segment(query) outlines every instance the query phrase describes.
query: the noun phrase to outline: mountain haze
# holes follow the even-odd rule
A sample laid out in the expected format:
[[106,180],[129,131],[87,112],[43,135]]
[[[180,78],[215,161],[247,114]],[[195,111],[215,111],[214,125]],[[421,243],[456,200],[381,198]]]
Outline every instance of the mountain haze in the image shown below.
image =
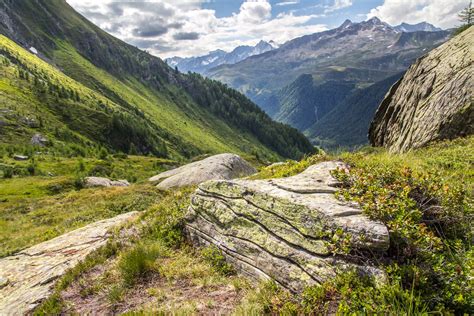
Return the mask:
[[[269,157],[277,155],[295,158],[314,150],[308,141],[294,129],[274,122],[255,105],[239,93],[217,82],[194,75],[184,75],[167,66],[165,62],[115,38],[94,25],[77,13],[63,0],[42,1],[28,0],[24,1],[1,1],[0,6],[2,43],[1,52],[7,60],[3,69],[6,75],[2,89],[26,90],[42,110],[51,114],[66,134],[79,134],[84,143],[92,142],[105,145],[111,149],[128,152],[136,149],[142,153],[152,153],[170,157],[189,157],[204,153],[232,151]],[[9,110],[12,116],[19,116],[25,106],[20,96],[10,102]],[[48,121],[40,131],[53,139],[67,142],[67,137],[57,136]],[[21,130],[27,139],[33,132],[29,128],[11,121],[13,130]],[[56,90],[69,92],[64,93],[65,104],[61,107],[56,101],[58,94]],[[26,105],[28,116],[41,116],[35,109]],[[29,53],[10,42],[10,38],[25,48],[31,48]],[[49,63],[52,67],[41,61],[31,52],[38,52],[38,56]],[[84,121],[86,117],[94,117],[92,125]],[[24,78],[15,77],[14,71],[22,73]],[[91,104],[80,102],[91,97]],[[1,129],[5,135],[13,131]],[[70,102],[71,95],[75,96],[74,102]]]

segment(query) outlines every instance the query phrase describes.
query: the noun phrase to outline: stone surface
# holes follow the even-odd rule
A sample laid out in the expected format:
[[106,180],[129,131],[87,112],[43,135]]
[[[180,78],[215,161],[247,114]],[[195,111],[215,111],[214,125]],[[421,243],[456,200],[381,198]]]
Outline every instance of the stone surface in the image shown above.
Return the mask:
[[41,146],[43,147],[44,146],[48,145],[49,141],[46,137],[39,133],[37,133],[33,135],[30,142],[31,142],[32,145]]
[[19,155],[15,155],[14,154],[13,159],[19,161],[24,161],[29,159],[29,157],[27,156]]
[[126,180],[116,180],[116,181],[101,177],[86,177],[84,180],[84,186],[87,187],[102,187],[123,186],[128,186],[130,185],[128,181]]
[[123,224],[136,216],[138,212],[130,212],[113,218],[100,221],[31,247],[11,256],[0,259],[0,278],[3,285],[0,289],[0,315],[19,315],[28,314],[53,292],[56,281],[61,276],[69,269],[75,266],[89,254],[100,247],[105,245],[110,235],[109,231],[114,227]]
[[474,109],[473,102],[474,74],[473,70],[474,46],[474,26],[470,28],[429,53],[415,62],[401,79],[390,90],[380,105],[372,122],[369,133],[369,139],[373,146],[385,146],[392,152],[405,152],[411,149],[423,146],[434,140],[449,139],[474,133]]
[[247,162],[239,156],[234,154],[225,153],[212,156],[199,161],[188,164],[178,168],[161,173],[149,179],[152,182],[159,182],[157,187],[161,189],[167,189],[175,187],[180,187],[197,184],[210,180],[227,180],[247,176],[256,172],[256,170]]
[[267,180],[247,180],[243,179],[211,181],[201,184],[193,196],[187,217],[186,230],[191,241],[198,245],[214,244],[220,248],[229,260],[243,273],[256,278],[271,278],[292,292],[299,292],[307,285],[320,283],[335,276],[337,270],[355,267],[367,273],[376,274],[381,273],[378,269],[367,266],[357,266],[345,257],[333,256],[335,235],[347,239],[352,248],[374,251],[387,249],[389,245],[389,235],[386,227],[365,217],[356,205],[337,200],[334,196],[338,183],[329,173],[332,169],[345,167],[342,163],[331,161],[311,166],[301,174],[287,178]]

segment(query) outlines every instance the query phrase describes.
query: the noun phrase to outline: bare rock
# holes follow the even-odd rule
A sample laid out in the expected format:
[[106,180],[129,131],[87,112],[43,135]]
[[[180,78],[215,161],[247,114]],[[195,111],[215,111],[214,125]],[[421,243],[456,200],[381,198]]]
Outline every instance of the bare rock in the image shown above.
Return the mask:
[[392,87],[380,105],[372,122],[369,132],[369,138],[372,145],[386,147],[392,152],[405,152],[411,149],[423,146],[434,140],[449,139],[474,133],[474,110],[473,101],[474,75],[473,70],[474,44],[474,28],[472,25],[469,29],[456,36],[447,42],[416,61],[408,70],[404,76]]
[[0,287],[0,315],[21,315],[28,314],[53,292],[57,280],[69,269],[75,266],[93,251],[105,245],[111,235],[109,232],[113,227],[121,225],[135,217],[138,212],[131,212],[109,219],[99,221],[24,250],[14,255],[0,259],[0,279],[7,280],[3,287]]
[[156,186],[161,189],[167,189],[175,187],[180,187],[197,184],[210,180],[227,180],[247,176],[255,173],[256,169],[238,155],[225,153],[212,156],[199,161],[188,164],[159,174],[149,179],[152,182],[158,182],[160,183]]
[[19,161],[24,161],[29,159],[29,157],[28,156],[20,155],[15,155],[14,154],[13,159]]
[[334,197],[338,184],[329,172],[337,167],[344,168],[342,163],[331,161],[311,166],[301,174],[287,178],[267,180],[247,180],[243,179],[211,181],[201,184],[193,196],[187,217],[186,231],[191,241],[198,245],[214,244],[222,250],[226,257],[238,270],[252,277],[272,279],[284,287],[294,292],[300,292],[306,285],[319,284],[335,276],[337,271],[353,267],[370,274],[382,274],[376,267],[356,265],[344,257],[334,256],[334,239],[346,238],[353,249],[363,249],[372,251],[385,250],[389,248],[389,236],[387,228],[382,224],[371,220],[363,215],[357,205],[340,201]]
[[49,140],[46,137],[39,133],[37,133],[33,135],[30,142],[31,142],[32,145],[40,146],[43,147],[48,145],[49,144]]
[[128,186],[130,185],[128,181],[126,180],[118,180],[114,181],[107,178],[101,177],[86,177],[84,180],[84,186],[87,187],[103,187],[124,186]]

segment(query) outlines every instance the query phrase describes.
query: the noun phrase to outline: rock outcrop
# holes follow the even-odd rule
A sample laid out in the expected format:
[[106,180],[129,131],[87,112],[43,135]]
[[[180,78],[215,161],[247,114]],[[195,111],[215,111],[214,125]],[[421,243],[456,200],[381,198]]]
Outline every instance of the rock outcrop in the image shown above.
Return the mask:
[[345,167],[342,163],[330,161],[321,163],[310,167],[302,173],[293,177],[268,180],[248,180],[244,179],[212,181],[201,184],[193,196],[187,217],[186,230],[191,241],[198,245],[214,244],[221,249],[229,261],[243,273],[256,278],[271,278],[284,287],[294,292],[299,292],[307,285],[317,284],[334,277],[338,270],[354,267],[371,274],[381,273],[378,269],[368,266],[361,266],[354,263],[346,257],[334,255],[338,241],[344,240],[353,248],[375,251],[388,249],[389,243],[388,229],[382,224],[368,219],[356,205],[340,201],[333,196],[339,183],[331,176],[330,171],[339,167]]
[[474,109],[473,102],[474,74],[473,70],[474,44],[474,26],[468,29],[416,61],[401,79],[390,90],[380,105],[372,122],[369,133],[369,138],[372,145],[386,147],[392,152],[403,152],[423,146],[434,140],[449,139],[474,133]]
[[11,256],[0,259],[0,315],[21,315],[28,314],[53,292],[56,281],[61,276],[69,269],[75,266],[89,254],[100,247],[105,245],[110,235],[109,231],[114,227],[121,225],[135,217],[138,212],[130,212],[113,218],[100,221],[31,247]]
[[126,180],[116,180],[116,181],[101,177],[86,177],[84,180],[84,186],[87,187],[102,187],[123,186],[128,186],[130,185],[128,181]]
[[180,187],[198,184],[210,180],[227,180],[247,176],[255,173],[257,171],[250,164],[239,156],[234,154],[225,153],[212,156],[159,174],[149,179],[152,182],[159,182],[157,187],[161,189],[169,189],[175,187]]

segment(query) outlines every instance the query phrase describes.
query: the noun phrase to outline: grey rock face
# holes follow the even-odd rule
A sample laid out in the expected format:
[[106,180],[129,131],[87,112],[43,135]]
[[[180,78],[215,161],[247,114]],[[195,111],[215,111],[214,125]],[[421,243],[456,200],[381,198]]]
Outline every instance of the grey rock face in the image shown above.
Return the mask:
[[232,263],[243,273],[256,278],[272,279],[291,291],[299,292],[307,285],[317,284],[334,277],[337,271],[353,267],[370,274],[382,274],[378,269],[368,266],[358,266],[343,257],[334,256],[334,237],[347,238],[352,248],[376,250],[386,250],[389,245],[389,236],[387,228],[382,224],[368,219],[357,206],[337,200],[334,196],[338,183],[329,172],[337,167],[344,168],[342,163],[331,161],[312,166],[299,175],[287,178],[267,180],[229,180],[211,181],[201,184],[193,196],[187,217],[186,231],[192,241],[198,245],[214,244],[222,250],[228,260]]
[[86,177],[84,180],[85,184],[84,182],[85,187],[102,187],[123,186],[128,186],[130,185],[128,181],[126,180],[118,180],[116,181],[101,177]]
[[161,189],[167,189],[175,187],[180,187],[197,184],[210,180],[226,180],[251,175],[257,171],[247,162],[238,155],[225,153],[227,154],[220,154],[209,157],[200,161],[194,162],[172,170],[161,173],[149,179],[152,182],[158,182],[160,183],[156,186]]
[[110,235],[109,230],[114,227],[123,224],[136,216],[138,212],[130,212],[113,218],[100,221],[31,247],[11,256],[0,259],[0,278],[1,282],[0,291],[0,315],[21,315],[28,314],[53,292],[56,281],[69,269],[75,266],[89,254],[100,247],[105,245]]
[[27,156],[19,155],[15,155],[14,154],[13,159],[19,161],[24,161],[29,159],[29,157]]
[[402,79],[392,87],[380,105],[372,122],[369,133],[370,142],[375,146],[383,146],[394,152],[403,152],[423,146],[434,140],[449,139],[474,133],[474,109],[473,102],[474,74],[473,69],[474,45],[474,26],[458,35],[420,59],[412,65]]
[[43,147],[44,146],[48,145],[49,141],[47,138],[42,135],[38,133],[37,133],[33,135],[30,142],[31,142],[32,145],[41,146]]

